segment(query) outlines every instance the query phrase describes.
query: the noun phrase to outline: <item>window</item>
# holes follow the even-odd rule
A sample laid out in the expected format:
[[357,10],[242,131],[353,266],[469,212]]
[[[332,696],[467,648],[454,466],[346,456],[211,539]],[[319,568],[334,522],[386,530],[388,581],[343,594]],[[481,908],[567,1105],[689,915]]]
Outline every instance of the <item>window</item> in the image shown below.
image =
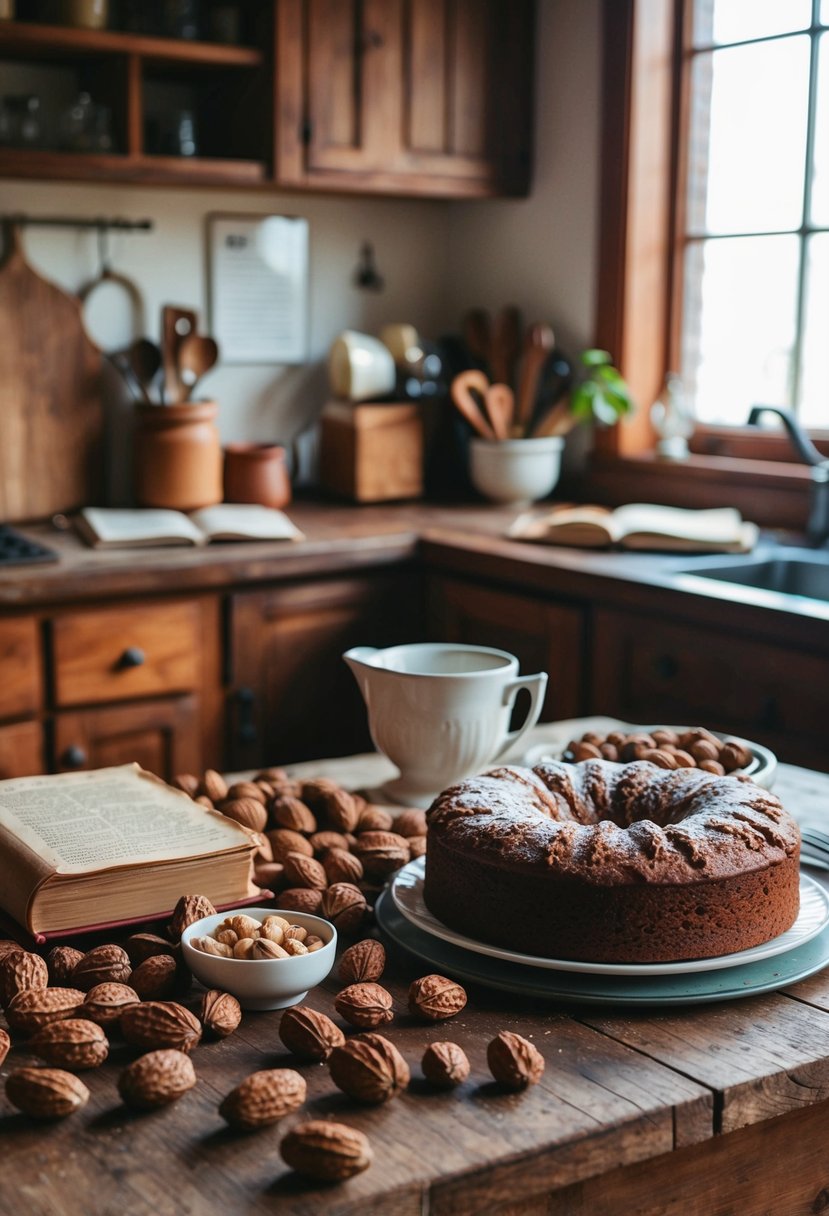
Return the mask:
[[829,427],[829,390],[822,368],[829,317],[829,0],[690,0],[682,59],[681,156],[679,167],[677,258],[678,349],[672,350],[700,422],[742,426],[753,402],[787,405],[811,428]]

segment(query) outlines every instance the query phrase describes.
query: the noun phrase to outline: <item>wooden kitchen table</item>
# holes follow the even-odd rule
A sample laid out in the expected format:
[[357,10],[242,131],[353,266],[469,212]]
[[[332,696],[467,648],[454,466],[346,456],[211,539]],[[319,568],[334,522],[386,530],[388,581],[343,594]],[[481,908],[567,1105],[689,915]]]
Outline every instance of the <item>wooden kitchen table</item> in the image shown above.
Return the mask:
[[[655,1012],[566,1007],[470,987],[467,1009],[450,1022],[424,1026],[406,1012],[406,985],[431,968],[392,953],[383,981],[395,996],[396,1020],[384,1031],[410,1063],[413,1079],[406,1093],[382,1107],[360,1108],[334,1087],[324,1065],[297,1064],[278,1041],[279,1013],[249,1013],[231,1038],[195,1048],[196,1088],[173,1106],[148,1114],[129,1113],[119,1102],[115,1079],[134,1053],[116,1041],[105,1067],[82,1075],[92,1094],[88,1107],[60,1124],[36,1124],[0,1102],[0,1213],[21,1216],[146,1216],[253,1213],[465,1216],[470,1213],[575,1216],[794,1216],[829,1211],[829,973],[819,974],[784,991],[738,1001]],[[339,1187],[316,1185],[287,1172],[277,1150],[283,1131],[303,1118],[341,1119],[368,1133],[376,1155],[371,1169]],[[307,1105],[280,1126],[245,1135],[228,1129],[216,1111],[221,1098],[254,1069],[297,1066],[308,1082]],[[486,1067],[486,1043],[502,1028],[530,1037],[547,1061],[540,1084],[518,1095],[496,1089]],[[470,1080],[452,1093],[433,1093],[420,1075],[419,1061],[425,1044],[446,1038],[460,1043],[472,1062]],[[829,776],[783,766],[775,788],[797,814],[829,823]],[[298,766],[305,773],[327,771],[353,786],[382,782],[389,766],[376,756]],[[338,984],[332,979],[309,996],[307,1003],[331,1015]],[[3,1076],[29,1057],[16,1047],[1,1070]],[[534,731],[535,740],[552,736],[554,727]]]

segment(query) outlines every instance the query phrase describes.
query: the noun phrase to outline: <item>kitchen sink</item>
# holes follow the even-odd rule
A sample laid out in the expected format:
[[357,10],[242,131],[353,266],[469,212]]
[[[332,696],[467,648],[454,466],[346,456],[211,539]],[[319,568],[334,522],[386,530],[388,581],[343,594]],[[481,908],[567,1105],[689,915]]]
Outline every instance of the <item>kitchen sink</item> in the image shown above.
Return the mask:
[[729,558],[684,568],[680,573],[784,595],[802,597],[829,603],[829,553],[809,550],[792,550],[787,552],[749,556],[742,559]]

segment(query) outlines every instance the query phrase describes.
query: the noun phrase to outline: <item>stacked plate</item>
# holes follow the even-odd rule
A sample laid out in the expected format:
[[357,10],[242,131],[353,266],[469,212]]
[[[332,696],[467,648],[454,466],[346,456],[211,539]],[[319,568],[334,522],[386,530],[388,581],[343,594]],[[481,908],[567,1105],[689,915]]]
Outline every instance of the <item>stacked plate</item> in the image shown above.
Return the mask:
[[555,1000],[614,1006],[683,1005],[738,998],[789,986],[824,968],[829,962],[829,895],[817,882],[802,874],[800,915],[790,930],[771,941],[749,950],[712,959],[652,964],[608,964],[544,958],[507,951],[467,937],[442,924],[428,911],[423,900],[425,858],[419,858],[401,869],[377,903],[375,911],[379,927],[393,942],[457,979],[521,994]]

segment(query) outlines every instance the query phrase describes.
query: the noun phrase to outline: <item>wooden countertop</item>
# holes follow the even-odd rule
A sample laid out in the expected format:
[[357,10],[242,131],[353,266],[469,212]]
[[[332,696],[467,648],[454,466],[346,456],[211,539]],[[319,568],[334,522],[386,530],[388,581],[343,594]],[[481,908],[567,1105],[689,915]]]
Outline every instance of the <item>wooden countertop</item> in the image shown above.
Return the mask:
[[[406,1093],[380,1108],[360,1108],[333,1087],[325,1066],[296,1064],[278,1042],[278,1013],[247,1014],[234,1036],[194,1050],[198,1086],[172,1107],[144,1115],[127,1113],[117,1098],[115,1079],[132,1055],[117,1042],[105,1067],[82,1077],[93,1093],[87,1108],[59,1125],[35,1125],[0,1099],[0,1210],[34,1216],[159,1216],[275,1212],[304,1216],[320,1213],[392,1216],[519,1216],[613,1216],[634,1211],[645,1216],[794,1216],[826,1209],[825,1139],[829,1126],[829,975],[824,972],[787,990],[747,999],[681,1010],[611,1012],[550,1004],[470,987],[468,1007],[450,1022],[424,1027],[405,1012],[407,984],[429,968],[391,952],[385,983],[395,998],[396,1020],[385,1030],[411,1065],[413,1080]],[[229,1131],[216,1111],[221,1098],[251,1070],[296,1065],[308,1081],[309,1098],[300,1116],[340,1119],[367,1132],[376,1158],[371,1169],[342,1186],[324,1187],[301,1181],[285,1169],[277,1152],[281,1136],[299,1117],[249,1135]],[[485,1063],[486,1042],[503,1028],[530,1037],[547,1061],[542,1083],[518,1095],[503,1094],[492,1085]],[[447,1095],[431,1092],[420,1077],[419,1060],[426,1042],[456,1040],[471,1058],[472,1074],[464,1085]],[[799,816],[827,823],[829,777],[783,765],[775,788]],[[347,782],[373,785],[389,774],[386,761],[372,756],[298,766],[298,771],[335,773]],[[561,740],[608,719],[536,728],[535,739]],[[329,980],[309,996],[311,1006],[332,1014],[336,982]],[[16,1050],[1,1069],[4,1076],[26,1054]]]

